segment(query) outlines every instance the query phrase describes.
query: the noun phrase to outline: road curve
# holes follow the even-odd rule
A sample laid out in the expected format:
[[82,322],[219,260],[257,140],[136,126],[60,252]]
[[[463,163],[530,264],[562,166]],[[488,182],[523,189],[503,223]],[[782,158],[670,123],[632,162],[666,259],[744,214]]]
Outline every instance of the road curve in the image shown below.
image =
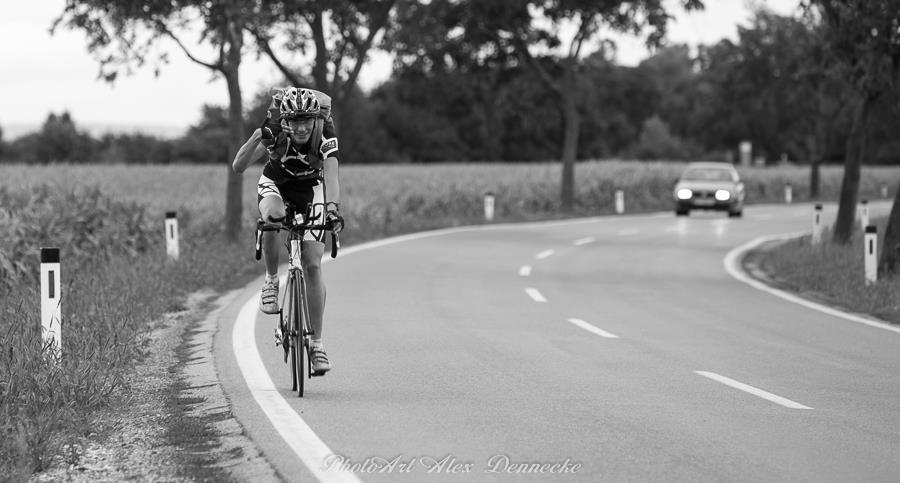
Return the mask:
[[[853,322],[772,296],[730,276],[722,262],[731,250],[760,236],[809,230],[813,206],[802,204],[786,206],[747,206],[743,220],[702,213],[684,219],[665,214],[595,218],[575,221],[451,230],[348,250],[325,268],[329,290],[325,340],[335,368],[327,377],[312,379],[302,400],[289,393],[289,371],[272,342],[273,318],[255,312],[258,283],[251,284],[222,315],[215,348],[219,374],[236,416],[285,479],[335,481],[505,480],[531,478],[536,481],[661,480],[895,480],[900,471],[900,334]],[[826,219],[834,220],[835,206],[826,206]]]

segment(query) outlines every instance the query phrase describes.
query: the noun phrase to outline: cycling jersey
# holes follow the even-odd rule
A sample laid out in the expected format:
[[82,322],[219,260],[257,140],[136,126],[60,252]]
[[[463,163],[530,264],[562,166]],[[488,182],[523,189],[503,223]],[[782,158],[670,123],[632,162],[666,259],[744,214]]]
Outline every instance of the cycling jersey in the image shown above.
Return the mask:
[[[300,146],[295,146],[290,137],[283,133],[277,134],[279,141],[288,143],[285,153],[277,160],[268,159],[262,172],[270,179],[277,183],[289,180],[315,180],[319,178],[322,167],[322,160],[330,157],[339,158],[338,141],[333,129],[333,124],[326,122],[322,134],[318,159],[314,160],[308,155],[312,144],[312,139]],[[281,141],[280,136],[287,138]]]
[[[293,143],[289,136],[282,132],[280,110],[281,90],[277,90],[269,107],[264,125],[270,129],[276,137],[277,141],[276,145],[286,141],[288,145],[283,155],[277,160],[268,159],[262,173],[268,178],[276,183],[282,183],[288,180],[304,180],[317,181],[321,176],[322,160],[330,157],[339,158],[338,142],[331,113],[331,98],[322,92],[312,90],[316,95],[321,107],[321,114],[324,119],[321,138],[316,144],[312,136],[305,144],[297,146]],[[315,145],[319,145],[319,156],[309,156],[310,149]]]

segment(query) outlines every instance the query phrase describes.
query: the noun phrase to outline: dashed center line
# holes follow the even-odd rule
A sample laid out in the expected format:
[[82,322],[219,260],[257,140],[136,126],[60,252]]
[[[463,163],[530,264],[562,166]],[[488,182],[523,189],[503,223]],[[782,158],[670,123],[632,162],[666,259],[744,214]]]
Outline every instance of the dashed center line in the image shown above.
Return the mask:
[[528,265],[524,265],[520,267],[518,274],[523,277],[526,277],[530,275],[532,270],[532,267]]
[[694,371],[695,373],[721,383],[748,393],[786,407],[793,409],[813,409],[809,407],[788,399],[726,377],[712,372],[700,371]]
[[548,258],[554,254],[554,250],[550,249],[552,250],[546,250],[541,252],[537,254],[535,258],[539,260],[542,259]]
[[544,303],[548,302],[545,297],[535,288],[526,288],[525,291],[535,302]]
[[574,241],[574,245],[578,246],[587,244],[596,241],[596,239],[592,237],[585,237],[587,238],[582,238]]
[[568,321],[573,324],[579,327],[602,337],[609,338],[620,338],[613,334],[603,330],[595,326],[580,319],[574,318],[569,318]]

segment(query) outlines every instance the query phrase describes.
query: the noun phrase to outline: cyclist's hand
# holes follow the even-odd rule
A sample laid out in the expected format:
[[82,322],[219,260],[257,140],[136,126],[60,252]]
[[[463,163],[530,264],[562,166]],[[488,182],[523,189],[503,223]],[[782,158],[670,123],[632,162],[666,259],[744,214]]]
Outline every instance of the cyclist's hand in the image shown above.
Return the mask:
[[269,127],[263,127],[261,130],[261,143],[266,149],[269,159],[275,161],[279,160],[286,154],[288,145],[288,136],[283,132],[273,133]]
[[272,130],[268,126],[264,126],[260,128],[261,133],[261,137],[260,142],[265,148],[269,148],[270,146],[275,145],[276,137]]
[[334,207],[327,210],[325,217],[326,224],[330,226],[333,232],[336,234],[341,232],[344,226],[344,220],[339,211],[336,205],[331,205]]

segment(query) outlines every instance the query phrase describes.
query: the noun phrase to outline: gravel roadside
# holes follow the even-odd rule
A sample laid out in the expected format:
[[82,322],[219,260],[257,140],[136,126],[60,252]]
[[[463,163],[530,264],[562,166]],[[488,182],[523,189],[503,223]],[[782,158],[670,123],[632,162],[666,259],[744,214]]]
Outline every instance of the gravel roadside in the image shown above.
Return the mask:
[[183,311],[167,314],[155,323],[150,338],[149,356],[127,376],[127,390],[121,392],[109,409],[98,415],[96,431],[79,448],[73,449],[50,470],[32,476],[30,481],[41,482],[57,481],[96,482],[132,480],[145,481],[282,481],[264,458],[231,413],[229,404],[218,381],[213,359],[212,345],[219,313],[238,293],[232,292],[222,295],[209,291],[199,291],[188,296]]

